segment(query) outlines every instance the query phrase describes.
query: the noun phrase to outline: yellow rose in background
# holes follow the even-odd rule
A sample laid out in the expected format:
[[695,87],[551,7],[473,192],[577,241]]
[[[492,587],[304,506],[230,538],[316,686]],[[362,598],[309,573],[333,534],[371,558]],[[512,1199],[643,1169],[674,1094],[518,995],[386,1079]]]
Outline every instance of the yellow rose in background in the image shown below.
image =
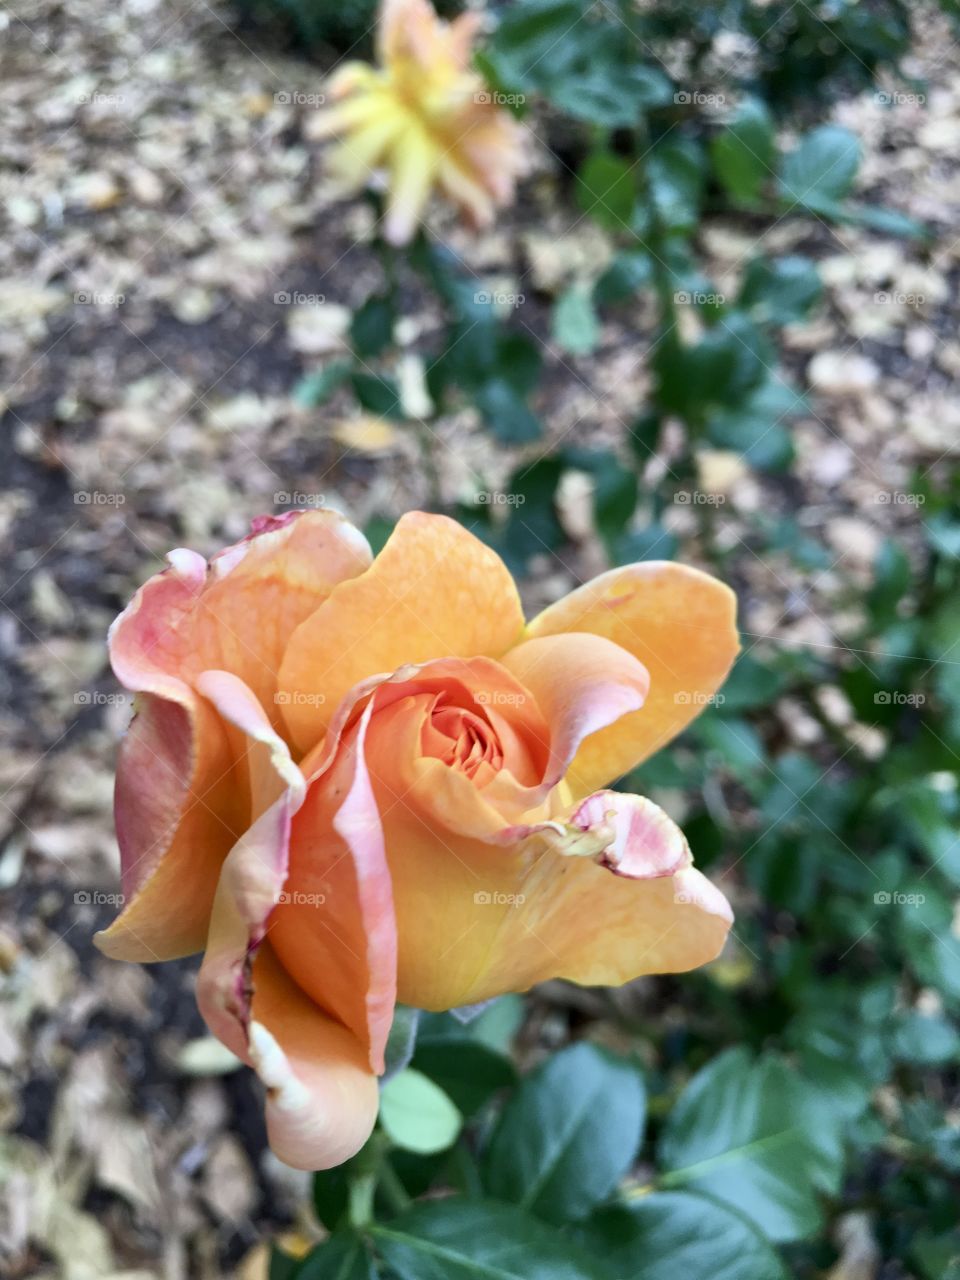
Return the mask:
[[723,681],[737,651],[734,595],[707,574],[672,563],[642,562],[601,575],[525,624],[515,583],[497,554],[445,516],[408,513],[374,561],[363,535],[331,510],[258,519],[250,537],[207,562],[191,551],[173,551],[168,569],[148,581],[111,629],[111,660],[119,680],[136,694],[137,712],[120,751],[115,808],[126,906],[97,942],[109,956],[149,962],[204,951],[197,998],[210,1028],[266,1083],[269,1138],[280,1158],[304,1168],[330,1167],[358,1151],[375,1123],[385,1044],[396,1002],[439,1011],[559,977],[586,984],[622,984],[642,974],[686,971],[717,956],[733,918],[722,894],[694,868],[685,838],[670,818],[648,799],[605,789],[684,728]]
[[500,104],[470,63],[471,47],[481,17],[466,12],[450,24],[440,20],[427,0],[383,0],[377,31],[378,67],[357,61],[346,64],[329,80],[329,93],[335,102],[312,136],[336,136],[340,141],[331,158],[331,169],[347,191],[364,188],[378,170],[385,173],[388,192],[383,234],[388,241],[399,246],[412,240],[433,189],[452,201],[473,226],[489,225],[497,208],[512,201],[516,179],[527,169],[528,134]]

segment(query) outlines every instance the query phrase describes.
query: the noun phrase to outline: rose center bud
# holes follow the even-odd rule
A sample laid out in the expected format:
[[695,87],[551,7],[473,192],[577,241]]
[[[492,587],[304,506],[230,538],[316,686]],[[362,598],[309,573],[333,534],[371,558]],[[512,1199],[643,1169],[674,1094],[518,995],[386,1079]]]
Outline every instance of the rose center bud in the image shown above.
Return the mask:
[[485,718],[474,710],[447,703],[440,694],[424,724],[421,738],[422,754],[440,759],[446,764],[461,771],[479,784],[492,778],[504,765],[503,749],[495,731]]

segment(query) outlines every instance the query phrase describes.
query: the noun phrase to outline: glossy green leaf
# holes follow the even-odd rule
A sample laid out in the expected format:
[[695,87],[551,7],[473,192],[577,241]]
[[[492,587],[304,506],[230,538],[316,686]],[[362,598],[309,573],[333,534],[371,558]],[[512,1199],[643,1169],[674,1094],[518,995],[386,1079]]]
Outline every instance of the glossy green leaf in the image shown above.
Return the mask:
[[346,1231],[334,1235],[311,1251],[294,1274],[293,1280],[377,1280],[378,1274],[369,1247],[359,1235]]
[[929,1066],[956,1061],[960,1055],[960,1034],[954,1024],[941,1017],[912,1012],[904,1015],[895,1031],[893,1039],[893,1053],[899,1059],[916,1065]]
[[803,205],[815,211],[828,208],[830,204],[845,196],[851,190],[860,162],[860,144],[855,135],[848,130],[836,125],[823,125],[809,132],[783,161],[780,182],[783,195],[789,203]]
[[495,437],[503,443],[517,445],[531,442],[540,438],[542,431],[541,425],[523,398],[505,378],[492,377],[481,385],[474,394],[474,401]]
[[350,332],[351,342],[358,355],[365,358],[375,357],[390,343],[395,319],[392,300],[388,296],[370,296],[353,315]]
[[661,1192],[639,1198],[628,1208],[619,1206],[599,1210],[577,1233],[583,1244],[601,1261],[613,1280],[676,1280],[680,1277],[708,1280],[787,1280],[787,1270],[768,1241],[742,1215],[703,1196],[682,1192]]
[[745,1048],[725,1052],[694,1077],[667,1118],[658,1147],[659,1161],[666,1174],[660,1181],[671,1189],[680,1187],[707,1194],[749,1218],[770,1240],[785,1241],[800,1239],[817,1232],[822,1222],[822,1198],[837,1191],[844,1166],[838,1117],[825,1106],[821,1097],[783,1062],[770,1056],[754,1060]]
[[738,203],[749,204],[756,200],[765,185],[771,181],[775,169],[776,151],[773,122],[767,107],[758,98],[746,98],[739,106],[728,127],[712,141],[711,154],[714,171],[730,196]]
[[561,350],[575,356],[590,355],[595,349],[599,340],[599,325],[593,305],[590,289],[581,284],[575,284],[560,295],[553,309],[552,322],[552,333],[554,341]]
[[462,1125],[462,1118],[457,1108],[441,1088],[419,1071],[408,1068],[389,1080],[381,1089],[380,1110],[380,1122],[391,1139],[406,1150],[421,1154],[427,1154],[446,1149],[455,1141]]
[[581,209],[610,231],[618,233],[628,230],[636,196],[636,167],[633,161],[605,151],[598,151],[589,156],[580,169],[577,178],[576,196]]
[[488,1149],[484,1178],[489,1194],[528,1210],[549,1221],[560,1222],[584,1217],[593,1207],[611,1193],[634,1159],[641,1139],[645,1109],[645,1090],[636,1067],[584,1042],[558,1052],[523,1081],[504,1109]]
[[595,302],[599,305],[613,305],[627,301],[642,287],[650,284],[652,277],[652,260],[649,254],[642,250],[626,250],[615,255],[606,269],[596,282],[593,293]]
[[655,148],[646,161],[650,197],[662,226],[669,231],[691,231],[696,224],[704,185],[704,163],[700,147],[691,140],[670,137]]
[[362,407],[369,412],[379,416],[403,420],[403,412],[398,387],[392,378],[367,373],[355,372],[352,377],[354,391]]
[[479,1109],[494,1093],[515,1083],[516,1073],[509,1059],[480,1041],[465,1035],[451,1035],[436,1039],[422,1038],[417,1048],[412,1065],[439,1086],[464,1115],[469,1116]]
[[575,1245],[548,1226],[509,1205],[455,1199],[422,1205],[387,1226],[376,1226],[372,1233],[377,1248],[398,1280],[604,1280],[587,1256],[582,1256]]
[[309,408],[318,406],[326,402],[351,374],[352,364],[350,360],[335,360],[320,370],[304,377],[293,390],[293,397],[300,406]]
[[787,256],[779,259],[753,258],[746,267],[737,301],[738,306],[748,311],[753,319],[761,323],[784,325],[803,319],[822,293],[822,285],[815,265],[811,260],[798,256]]

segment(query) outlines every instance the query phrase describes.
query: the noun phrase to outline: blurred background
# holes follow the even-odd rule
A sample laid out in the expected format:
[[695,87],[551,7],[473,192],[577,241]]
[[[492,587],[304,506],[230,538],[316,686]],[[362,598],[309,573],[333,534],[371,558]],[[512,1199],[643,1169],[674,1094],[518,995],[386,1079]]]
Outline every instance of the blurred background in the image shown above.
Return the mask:
[[[505,555],[532,612],[613,563],[672,557],[710,569],[739,592],[744,650],[728,685],[687,734],[623,785],[652,796],[683,824],[698,862],[733,900],[738,920],[723,958],[692,977],[647,979],[615,993],[552,985],[504,1004],[484,1042],[525,1070],[568,1041],[585,1038],[637,1059],[646,1074],[651,1141],[639,1157],[638,1183],[650,1180],[658,1129],[686,1082],[727,1050],[782,1055],[826,1098],[838,1139],[804,1209],[770,1228],[791,1275],[844,1280],[960,1277],[960,1031],[960,805],[960,404],[956,295],[960,263],[960,56],[956,5],[873,0],[703,2],[532,0],[490,5],[478,61],[497,100],[530,130],[531,172],[492,229],[470,232],[438,205],[424,237],[397,253],[377,239],[377,197],[341,198],[330,182],[318,136],[326,72],[344,58],[371,58],[374,7],[365,0],[119,0],[5,0],[0,13],[0,475],[2,709],[0,717],[0,1272],[14,1279],[266,1278],[270,1236],[316,1232],[309,1177],[288,1171],[267,1152],[256,1085],[206,1034],[193,1001],[194,962],[139,969],[99,958],[90,936],[115,915],[119,868],[111,820],[112,761],[131,708],[104,661],[107,625],[174,545],[209,553],[243,536],[253,515],[323,504],[347,512],[379,547],[401,511],[421,507],[456,515]],[[801,1167],[788,1150],[775,1176],[788,1188]]]

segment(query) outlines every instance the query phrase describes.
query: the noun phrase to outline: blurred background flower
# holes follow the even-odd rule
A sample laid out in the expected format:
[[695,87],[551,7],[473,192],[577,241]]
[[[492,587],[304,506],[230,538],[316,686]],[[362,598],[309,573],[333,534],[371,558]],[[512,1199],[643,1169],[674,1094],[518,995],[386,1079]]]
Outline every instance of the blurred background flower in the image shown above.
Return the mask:
[[489,225],[497,208],[512,201],[516,179],[527,168],[530,137],[499,101],[504,96],[490,89],[471,65],[472,44],[481,21],[477,13],[464,13],[449,24],[438,17],[428,0],[384,0],[377,26],[377,67],[356,61],[340,67],[328,83],[333,104],[312,131],[315,138],[327,133],[341,140],[329,159],[331,170],[347,191],[359,190],[380,178],[387,194],[382,234],[391,244],[404,245],[412,239],[434,189],[454,203],[473,227]]

